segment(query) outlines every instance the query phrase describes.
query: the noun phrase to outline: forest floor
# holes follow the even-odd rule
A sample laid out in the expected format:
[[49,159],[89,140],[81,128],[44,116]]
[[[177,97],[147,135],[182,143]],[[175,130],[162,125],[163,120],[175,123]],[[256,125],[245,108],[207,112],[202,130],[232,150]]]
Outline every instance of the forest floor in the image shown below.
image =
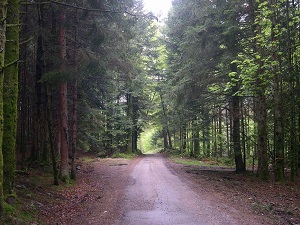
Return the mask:
[[[21,204],[23,217],[27,217],[28,224],[70,225],[101,224],[106,225],[115,224],[118,219],[124,217],[122,206],[126,198],[126,189],[132,181],[131,174],[138,163],[142,160],[143,156],[132,159],[114,159],[110,158],[102,159],[87,155],[83,155],[78,160],[78,171],[76,183],[69,185],[52,186],[52,177],[38,169],[31,169],[28,174],[18,175],[17,186],[18,201],[27,204]],[[221,204],[238,211],[242,217],[254,218],[262,224],[300,224],[300,188],[299,184],[286,183],[284,184],[260,181],[251,172],[239,174],[235,173],[232,169],[224,167],[186,165],[175,162],[168,157],[164,157],[164,162],[169,170],[190,186],[192,190],[200,196],[204,196],[213,204]],[[24,224],[16,220],[15,224]]]

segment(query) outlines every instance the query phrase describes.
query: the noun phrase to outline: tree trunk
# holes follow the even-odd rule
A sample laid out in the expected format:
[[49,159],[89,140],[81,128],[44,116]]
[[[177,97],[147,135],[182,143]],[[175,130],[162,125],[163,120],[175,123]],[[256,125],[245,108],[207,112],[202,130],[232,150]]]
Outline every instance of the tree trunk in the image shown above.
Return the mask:
[[132,137],[132,146],[133,152],[137,152],[138,140],[138,98],[134,96],[132,98],[132,105],[133,103],[132,109],[133,110],[132,115],[133,128]]
[[[66,81],[62,81],[59,88],[60,116],[60,133],[61,137],[60,155],[61,159],[60,168],[60,174],[62,181],[67,182],[68,182],[69,178],[69,173],[68,156],[69,158],[68,149],[69,151],[68,144],[68,119],[67,96],[67,83]],[[66,21],[66,14],[64,9],[61,10],[59,17],[60,27],[59,42],[60,48],[61,68],[61,72],[65,71],[66,67],[66,29],[65,25]]]
[[71,179],[76,179],[76,163],[75,165],[76,152],[77,144],[76,146],[77,138],[77,83],[75,80],[72,85],[73,97],[72,107],[71,114],[72,121],[71,128],[71,136],[70,140],[71,144]]
[[203,148],[204,154],[208,157],[212,156],[211,155],[211,147],[210,142],[211,144],[210,128],[211,128],[210,125],[209,113],[206,111],[204,111],[203,114],[204,121],[202,122],[206,125],[203,126]]
[[[127,129],[127,153],[129,154],[133,153],[133,123],[132,125],[131,123],[130,128]],[[132,123],[133,106],[133,97],[131,93],[128,93],[127,96],[127,117],[130,118],[130,119]]]
[[167,150],[169,148],[168,143],[168,137],[166,128],[163,128],[162,130],[163,134],[164,148],[164,150]]
[[69,155],[68,152],[68,121],[67,100],[67,84],[65,81],[64,83],[60,85],[59,93],[60,105],[60,143],[61,141],[60,152],[61,161],[60,168],[60,173],[61,179],[65,182],[68,180],[69,176],[69,170],[68,159]]
[[223,138],[222,123],[222,109],[220,106],[218,110],[219,111],[218,118],[219,119],[218,124],[218,149],[219,147],[218,151],[219,157],[222,157],[223,155]]
[[[230,112],[229,117],[229,141],[230,145],[228,155],[229,158],[233,158],[233,135],[234,137],[233,132],[233,113]],[[231,106],[229,107],[232,107],[231,102],[230,104]]]
[[3,212],[3,201],[4,197],[3,192],[3,179],[4,181],[3,172],[3,160],[2,147],[3,127],[3,87],[4,67],[5,47],[6,37],[5,39],[6,25],[6,10],[7,3],[5,0],[0,3],[0,218]]
[[241,121],[242,137],[242,144],[243,160],[245,168],[246,171],[246,140],[245,136],[246,138],[245,129],[245,114],[243,105],[243,101],[244,100],[240,101],[241,117]]
[[226,140],[227,154],[228,158],[231,158],[231,152],[230,148],[231,150],[230,143],[231,143],[230,140],[230,115],[232,114],[228,113],[228,110],[226,110],[226,117],[225,115],[226,119]]
[[284,140],[283,136],[282,119],[281,106],[282,108],[281,101],[279,91],[280,89],[278,75],[275,75],[274,82],[274,93],[273,91],[274,99],[274,139],[275,159],[275,169],[274,167],[275,179],[277,181],[283,181],[284,179]]
[[47,107],[46,114],[46,118],[48,127],[49,135],[49,141],[50,145],[51,159],[53,171],[53,179],[54,177],[53,183],[54,185],[58,185],[59,183],[59,172],[57,168],[57,159],[56,161],[57,155],[55,149],[54,139],[52,122],[51,111],[51,99],[49,95],[49,87],[47,87],[45,97]]
[[[275,180],[278,181],[284,181],[284,138],[283,133],[282,114],[281,110],[282,106],[281,93],[281,83],[278,72],[278,68],[277,66],[273,66],[274,80],[273,88],[274,104],[274,151],[275,155],[274,168]],[[273,25],[272,26],[272,41],[275,42],[276,40],[274,32],[274,27],[276,24],[276,19],[274,14],[272,21]],[[274,62],[278,61],[278,57],[277,52],[272,52],[272,57]]]
[[199,133],[199,129],[197,125],[197,123],[196,125],[194,121],[193,126],[193,137],[194,141],[193,139],[194,147],[194,157],[198,157],[200,154],[200,144],[199,137],[200,139]]
[[71,127],[71,136],[70,140],[71,152],[70,150],[71,156],[71,179],[76,179],[76,165],[75,161],[76,157],[77,139],[77,111],[78,105],[77,86],[78,60],[78,16],[76,13],[75,17],[76,23],[74,29],[74,40],[73,59],[74,77],[75,75],[74,80],[72,83],[72,97],[73,103],[72,101],[71,118],[71,122],[72,120]]
[[243,161],[241,147],[240,128],[240,97],[234,94],[239,90],[237,90],[237,86],[235,86],[234,88],[233,86],[233,91],[234,95],[232,97],[232,111],[233,117],[232,133],[233,147],[235,160],[236,170],[236,172],[242,172],[246,170],[245,165]]
[[170,149],[173,149],[172,139],[171,138],[171,134],[169,129],[167,125],[166,129],[168,138],[169,146]]
[[186,148],[186,125],[184,125],[182,124],[180,128],[180,152],[181,154],[185,152]]
[[258,177],[264,180],[268,180],[269,178],[268,162],[267,145],[267,119],[266,102],[266,98],[264,94],[260,94],[257,98],[257,118],[258,138],[258,168],[257,173]]
[[[172,149],[172,145],[171,136],[168,126],[168,120],[166,112],[165,104],[162,97],[162,94],[160,93],[161,104],[163,112],[164,117],[164,121],[165,125],[164,124],[163,132],[166,132],[166,140],[168,143],[169,144],[165,145],[164,146],[166,150],[166,147]],[[165,139],[164,140],[165,142]]]
[[[294,47],[292,42],[293,38],[293,30],[297,27],[292,27],[289,25],[292,20],[291,19],[291,10],[289,10],[291,6],[291,3],[289,0],[286,0],[286,23],[288,24],[287,29],[287,54],[288,74],[290,79],[289,82],[289,86],[291,99],[290,114],[290,153],[291,175],[291,179],[292,181],[296,181],[298,174],[298,152],[299,144],[297,143],[296,136],[296,104],[295,93],[296,95],[295,86],[295,75],[293,65],[293,54],[292,50]],[[293,1],[292,5],[296,5]]]
[[[256,97],[256,101],[257,131],[257,146],[258,162],[257,175],[260,179],[265,180],[269,180],[268,159],[268,151],[267,153],[268,148],[267,143],[268,145],[267,136],[267,120],[266,91],[265,79],[268,79],[264,75],[265,70],[264,67],[264,61],[261,59],[265,54],[262,44],[257,41],[253,43],[254,51],[258,53],[261,57],[256,59],[256,63],[258,67],[256,74],[255,91]],[[254,20],[256,15],[259,2],[255,1],[251,1],[250,7],[252,8],[250,18]],[[261,27],[258,25],[252,25],[253,31],[252,29],[252,34],[254,37],[258,35],[262,35]]]
[[9,6],[7,10],[7,20],[6,39],[10,42],[6,42],[5,51],[5,67],[4,71],[3,92],[3,115],[5,119],[3,123],[3,147],[4,173],[4,193],[9,194],[13,192],[13,190],[15,179],[16,159],[15,156],[16,140],[17,124],[17,114],[18,92],[18,71],[19,49],[19,23],[20,5],[18,0],[9,0],[8,3]]
[[179,134],[180,148],[179,146],[180,154],[184,153],[183,152],[183,128],[181,124]]
[[212,129],[213,145],[213,157],[217,157],[218,156],[217,153],[217,122],[216,117],[215,115],[212,119]]
[[295,101],[295,91],[294,82],[291,82],[290,87],[291,95],[290,122],[290,153],[291,173],[291,181],[296,181],[298,174],[298,144],[296,138],[296,117],[295,106],[296,108]]
[[42,109],[41,110],[42,102],[42,84],[40,81],[42,77],[44,69],[44,52],[43,45],[42,24],[42,6],[38,6],[39,23],[39,34],[37,40],[36,62],[35,79],[35,85],[34,89],[35,91],[35,95],[34,100],[35,98],[34,111],[34,124],[33,129],[34,127],[33,136],[33,146],[31,150],[31,154],[30,159],[33,161],[40,159],[41,149],[40,141],[41,142],[42,141],[42,137],[41,133],[42,129],[41,123]]
[[[20,98],[19,99],[19,108],[20,112],[19,119],[18,133],[19,145],[19,149],[18,149],[21,154],[21,170],[25,170],[26,155],[27,149],[27,140],[28,134],[27,130],[29,126],[28,121],[30,117],[28,112],[30,107],[28,106],[29,98],[27,86],[29,72],[28,69],[28,65],[27,56],[28,58],[27,50],[28,44],[24,43],[20,48],[20,58],[23,63],[19,66],[20,76],[20,80],[19,85],[20,83],[19,94]],[[28,7],[26,4],[23,8],[23,14],[22,23],[23,23],[21,32],[20,36],[25,39],[28,39],[28,19],[29,15],[28,11]]]

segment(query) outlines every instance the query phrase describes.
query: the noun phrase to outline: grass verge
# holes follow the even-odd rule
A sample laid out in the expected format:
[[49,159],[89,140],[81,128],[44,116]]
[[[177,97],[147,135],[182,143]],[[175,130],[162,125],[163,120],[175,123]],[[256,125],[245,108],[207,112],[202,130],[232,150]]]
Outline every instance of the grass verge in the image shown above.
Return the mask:
[[208,159],[199,160],[191,158],[185,158],[178,156],[171,156],[172,161],[178,163],[185,165],[192,166],[210,167],[220,167],[232,168],[232,166],[225,163],[221,160],[217,160],[208,158]]

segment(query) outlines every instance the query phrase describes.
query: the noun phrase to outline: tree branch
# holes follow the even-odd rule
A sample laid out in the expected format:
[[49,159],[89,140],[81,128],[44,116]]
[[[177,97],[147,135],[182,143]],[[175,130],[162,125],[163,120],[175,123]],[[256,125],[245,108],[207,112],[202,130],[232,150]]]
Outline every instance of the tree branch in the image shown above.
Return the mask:
[[5,67],[3,68],[7,68],[13,65],[14,64],[19,62],[19,59],[17,59],[13,61],[3,66]]
[[157,20],[159,19],[152,14],[153,13],[143,14],[136,14],[129,12],[125,10],[113,10],[99,9],[95,9],[78,6],[74,4],[70,4],[61,2],[54,0],[49,0],[51,1],[39,2],[24,2],[21,4],[28,5],[40,5],[53,4],[65,6],[71,8],[77,9],[90,12],[107,13],[126,14],[127,14],[134,17],[144,17]]
[[142,15],[137,15],[129,12],[125,10],[126,11],[122,11],[116,10],[118,11],[113,10],[109,10],[97,9],[87,8],[79,6],[78,6],[74,4],[71,5],[71,4],[61,2],[53,0],[50,0],[50,2],[54,4],[66,6],[72,8],[79,9],[85,11],[95,12],[106,13],[114,13],[123,14],[121,13],[127,14],[133,16],[140,16]]

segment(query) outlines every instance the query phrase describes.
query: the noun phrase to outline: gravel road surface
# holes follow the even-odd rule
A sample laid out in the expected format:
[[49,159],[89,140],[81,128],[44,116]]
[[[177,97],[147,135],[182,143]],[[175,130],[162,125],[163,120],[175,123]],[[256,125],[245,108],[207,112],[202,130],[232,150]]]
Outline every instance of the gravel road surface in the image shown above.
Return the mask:
[[209,196],[199,194],[194,191],[189,183],[178,176],[167,164],[165,158],[160,155],[150,155],[143,158],[135,167],[131,175],[131,180],[126,190],[126,196],[122,206],[124,213],[123,217],[115,224],[124,225],[177,225],[181,224],[192,225],[229,225],[241,224],[245,225],[262,224],[246,215],[247,219],[238,210],[231,207],[213,202]]

